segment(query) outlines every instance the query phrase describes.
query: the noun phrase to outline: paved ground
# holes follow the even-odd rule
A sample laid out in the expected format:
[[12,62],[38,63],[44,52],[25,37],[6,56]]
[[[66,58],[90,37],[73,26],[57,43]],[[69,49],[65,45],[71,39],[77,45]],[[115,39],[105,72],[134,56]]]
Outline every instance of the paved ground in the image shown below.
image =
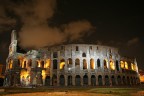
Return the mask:
[[36,93],[25,93],[15,94],[3,95],[6,96],[119,96],[117,95],[103,94],[101,94],[90,93],[86,93],[82,92],[84,93],[78,92],[38,92]]

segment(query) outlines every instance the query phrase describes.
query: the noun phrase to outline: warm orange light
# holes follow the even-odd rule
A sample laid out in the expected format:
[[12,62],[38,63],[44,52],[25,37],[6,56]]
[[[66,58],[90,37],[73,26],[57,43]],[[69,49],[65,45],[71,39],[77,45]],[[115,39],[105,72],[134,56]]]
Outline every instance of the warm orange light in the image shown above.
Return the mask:
[[28,67],[27,66],[27,60],[25,58],[22,62],[22,68]]
[[20,76],[21,84],[25,86],[29,85],[30,83],[30,77],[29,72],[25,70],[21,70]]
[[50,68],[50,63],[51,63],[49,58],[48,60],[47,58],[46,63],[44,68]]
[[60,69],[64,69],[65,63],[66,62],[61,62],[60,65]]
[[25,79],[29,74],[28,75],[28,71],[24,70],[21,70],[20,76],[21,80],[23,76]]
[[140,82],[144,82],[144,75],[140,75]]
[[124,68],[124,62],[122,61],[120,61],[121,68]]
[[91,59],[90,62],[90,67],[91,69],[95,69],[94,59]]
[[131,69],[134,70],[134,65],[135,64],[131,63]]
[[9,64],[9,69],[12,69],[13,62],[14,61],[10,59]]
[[46,71],[44,70],[42,70],[42,79],[45,79],[46,75]]
[[38,63],[37,67],[41,67],[40,61],[38,59],[37,62]]
[[128,64],[129,63],[125,62],[125,69],[128,69]]
[[105,69],[108,68],[108,63],[107,59],[104,59],[104,67]]
[[110,61],[110,68],[113,70],[115,70],[115,66],[113,61]]

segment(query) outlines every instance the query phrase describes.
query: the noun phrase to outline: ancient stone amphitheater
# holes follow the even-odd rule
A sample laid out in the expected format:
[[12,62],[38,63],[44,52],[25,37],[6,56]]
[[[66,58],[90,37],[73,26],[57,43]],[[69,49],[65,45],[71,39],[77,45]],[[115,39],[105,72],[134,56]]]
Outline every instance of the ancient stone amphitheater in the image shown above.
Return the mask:
[[27,52],[23,53],[19,52],[17,48],[17,40],[15,31],[13,31],[12,34],[11,39],[11,43],[9,47],[9,53],[8,57],[6,61],[6,68],[5,75],[4,86],[23,86],[21,87],[28,86],[109,86],[132,85],[136,85],[140,83],[139,79],[139,75],[138,71],[137,62],[135,58],[132,58],[122,57],[119,53],[117,48],[106,46],[90,44],[71,44],[55,46],[51,47],[43,48],[36,50],[31,50]]

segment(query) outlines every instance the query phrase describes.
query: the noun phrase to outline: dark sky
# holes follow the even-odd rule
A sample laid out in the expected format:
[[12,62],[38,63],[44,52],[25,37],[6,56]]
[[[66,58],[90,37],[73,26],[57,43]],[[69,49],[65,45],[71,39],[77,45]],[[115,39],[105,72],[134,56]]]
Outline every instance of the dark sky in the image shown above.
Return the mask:
[[143,56],[144,50],[144,21],[143,2],[97,2],[97,0],[39,0],[1,0],[0,9],[0,63],[5,64],[5,60],[8,55],[8,47],[10,43],[10,36],[12,29],[16,29],[19,37],[18,40],[21,47],[26,49],[29,48],[35,48],[52,45],[70,42],[71,43],[86,43],[99,44],[113,46],[119,48],[121,55],[131,57],[136,57],[138,63],[139,69],[144,69],[144,54]]

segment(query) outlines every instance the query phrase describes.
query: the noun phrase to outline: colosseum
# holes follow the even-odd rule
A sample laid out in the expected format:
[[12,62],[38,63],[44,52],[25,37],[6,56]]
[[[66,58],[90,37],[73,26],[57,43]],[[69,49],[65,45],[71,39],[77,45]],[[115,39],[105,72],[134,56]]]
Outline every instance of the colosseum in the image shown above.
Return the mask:
[[54,46],[45,48],[41,48],[37,50],[31,50],[27,52],[18,52],[17,47],[17,39],[16,32],[12,30],[11,39],[11,43],[9,47],[9,53],[8,57],[6,61],[6,66],[5,75],[4,86],[19,86],[23,87],[30,86],[112,86],[137,85],[140,83],[137,62],[135,58],[133,58],[121,57],[119,53],[117,48],[106,46],[90,44],[71,44]]

